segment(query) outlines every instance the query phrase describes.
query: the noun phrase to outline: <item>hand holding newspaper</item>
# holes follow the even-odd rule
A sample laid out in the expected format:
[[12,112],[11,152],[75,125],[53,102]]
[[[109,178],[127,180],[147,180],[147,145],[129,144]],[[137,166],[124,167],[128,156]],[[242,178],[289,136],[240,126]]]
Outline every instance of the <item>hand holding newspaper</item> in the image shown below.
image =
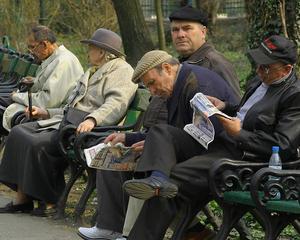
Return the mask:
[[190,101],[191,106],[194,110],[193,119],[193,124],[187,124],[183,129],[188,133],[204,147],[208,150],[208,144],[214,140],[215,131],[214,127],[209,118],[210,116],[215,115],[220,115],[231,120],[232,118],[219,110],[209,101],[205,95],[201,93],[197,93]]
[[140,155],[139,153],[133,152],[131,147],[125,147],[122,143],[118,143],[112,146],[110,143],[106,144],[104,142],[94,146],[83,150],[86,158],[87,164],[89,167],[98,169],[116,171],[134,171],[137,161]]

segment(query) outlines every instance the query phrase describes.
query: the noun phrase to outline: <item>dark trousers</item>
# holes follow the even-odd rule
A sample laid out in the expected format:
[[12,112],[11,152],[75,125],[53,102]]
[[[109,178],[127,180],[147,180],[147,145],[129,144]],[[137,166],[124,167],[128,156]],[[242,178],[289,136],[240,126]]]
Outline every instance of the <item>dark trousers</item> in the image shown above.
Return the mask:
[[[215,142],[209,146],[209,150],[205,150],[202,146],[186,133],[182,130],[168,125],[158,125],[151,128],[147,136],[143,153],[136,171],[146,171],[159,170],[170,176],[171,180],[175,182],[179,187],[179,193],[177,197],[173,199],[167,199],[156,197],[146,201],[138,218],[129,236],[130,240],[156,240],[163,239],[166,230],[175,216],[188,199],[192,207],[192,211],[195,215],[212,198],[209,194],[208,179],[208,170],[214,161],[223,157],[232,158],[232,154],[226,149],[222,143]],[[98,190],[99,209],[98,226],[103,228],[121,232],[123,226],[127,203],[127,196],[125,202],[122,187],[125,180],[129,179],[131,176],[120,173],[100,171],[97,176],[98,182],[97,190]]]
[[216,160],[224,157],[233,158],[233,156],[221,145],[216,146],[215,150],[189,159],[176,165],[172,170],[170,175],[171,179],[175,181],[179,187],[179,191],[178,196],[172,199],[165,199],[157,197],[150,199],[146,201],[128,238],[130,240],[136,240],[140,239],[147,240],[159,240],[163,238],[167,229],[174,218],[185,204],[189,203],[191,207],[191,216],[195,216],[212,198],[209,192],[208,173],[211,166]]
[[136,170],[138,172],[145,172],[149,171],[158,170],[163,172],[169,176],[172,168],[178,163],[182,162],[194,156],[202,154],[206,151],[201,145],[188,134],[184,131],[178,128],[168,125],[163,124],[159,124],[150,128],[150,130],[147,135],[143,152]]
[[124,223],[127,209],[128,202],[129,196],[123,191],[122,186],[125,181],[132,178],[133,173],[129,172],[107,171],[101,170],[97,170],[97,190],[98,206],[97,227],[114,231],[122,233]]

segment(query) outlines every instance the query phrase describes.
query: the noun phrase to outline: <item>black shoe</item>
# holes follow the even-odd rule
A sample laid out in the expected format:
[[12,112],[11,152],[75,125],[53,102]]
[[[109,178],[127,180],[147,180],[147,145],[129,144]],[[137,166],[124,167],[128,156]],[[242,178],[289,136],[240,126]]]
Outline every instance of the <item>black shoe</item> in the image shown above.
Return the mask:
[[31,212],[33,209],[33,202],[31,201],[26,203],[20,204],[18,204],[14,205],[13,202],[8,203],[5,207],[0,208],[0,213],[17,213],[15,212],[27,213]]
[[178,191],[178,187],[167,179],[159,177],[154,176],[150,176],[150,177],[142,179],[135,179],[126,181],[123,185],[124,190],[131,196],[135,197],[136,198],[146,200],[152,197],[158,196],[168,198],[172,198],[176,196]]
[[57,212],[57,210],[55,206],[48,208],[47,209],[47,204],[43,202],[39,202],[38,207],[33,209],[30,214],[33,216],[42,217],[50,217],[54,216]]

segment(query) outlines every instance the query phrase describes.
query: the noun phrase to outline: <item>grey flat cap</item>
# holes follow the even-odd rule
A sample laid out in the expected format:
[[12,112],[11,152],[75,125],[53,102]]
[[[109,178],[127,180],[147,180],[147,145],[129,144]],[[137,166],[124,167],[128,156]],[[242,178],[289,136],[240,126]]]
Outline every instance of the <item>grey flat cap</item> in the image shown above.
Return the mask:
[[148,52],[138,61],[137,65],[133,74],[132,80],[134,83],[138,83],[140,81],[140,77],[141,77],[150,70],[156,66],[172,58],[172,56],[166,52],[161,50],[154,50],[149,52]]

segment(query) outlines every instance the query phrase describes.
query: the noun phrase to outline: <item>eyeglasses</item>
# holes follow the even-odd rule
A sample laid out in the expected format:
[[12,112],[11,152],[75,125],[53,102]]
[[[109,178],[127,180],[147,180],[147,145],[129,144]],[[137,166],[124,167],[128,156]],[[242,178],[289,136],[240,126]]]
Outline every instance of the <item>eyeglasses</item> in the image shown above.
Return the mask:
[[34,46],[32,45],[28,45],[27,48],[30,53],[33,54],[40,45],[42,43],[40,42]]
[[273,68],[269,65],[258,65],[257,68],[262,70],[262,72],[263,70],[265,74],[269,74],[270,70],[274,71],[277,70],[278,70],[284,67],[283,65],[278,67]]

